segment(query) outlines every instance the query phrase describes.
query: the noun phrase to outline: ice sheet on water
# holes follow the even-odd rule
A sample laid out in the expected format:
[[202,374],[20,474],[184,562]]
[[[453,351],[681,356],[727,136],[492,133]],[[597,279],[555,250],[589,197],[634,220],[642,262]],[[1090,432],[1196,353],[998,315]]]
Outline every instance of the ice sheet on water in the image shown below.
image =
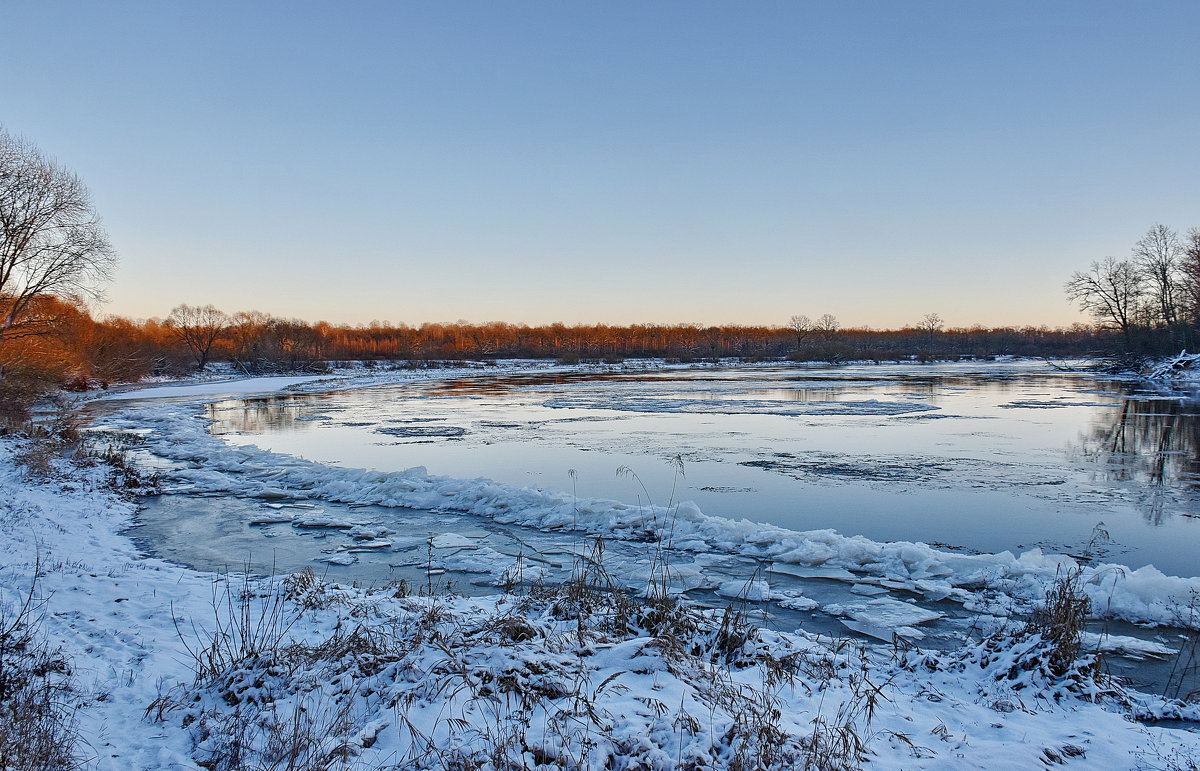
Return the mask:
[[861,576],[839,567],[829,567],[807,566],[782,562],[775,562],[770,567],[770,572],[784,574],[803,579],[827,579],[852,582],[858,580]]
[[375,428],[373,432],[390,436],[420,438],[447,437],[458,437],[466,434],[467,430],[461,427],[453,426],[406,425],[408,426],[388,426]]
[[359,541],[345,545],[343,548],[350,552],[361,552],[382,550],[391,548],[393,543],[389,540],[369,540],[365,541]]
[[467,573],[487,574],[499,578],[512,569],[516,562],[515,558],[501,553],[489,547],[480,547],[468,550],[464,550],[438,558],[438,564],[447,569]]
[[925,488],[951,489],[965,487],[993,489],[1012,487],[1057,486],[1066,483],[1064,475],[1034,464],[999,461],[993,458],[982,458],[886,453],[878,453],[859,455],[839,454],[820,451],[786,452],[774,451],[760,454],[756,459],[740,461],[738,465],[766,470],[804,481],[840,482],[919,483]]
[[113,392],[97,397],[95,401],[124,400],[134,401],[150,399],[207,396],[231,396],[273,392],[295,385],[330,379],[335,376],[321,375],[300,376],[265,377],[181,385],[168,385]]
[[339,553],[315,558],[315,561],[325,562],[330,564],[344,566],[353,564],[358,562],[358,557],[352,554],[346,553]]
[[646,396],[624,397],[617,395],[580,395],[552,398],[543,402],[544,407],[560,409],[600,409],[647,413],[732,414],[755,414],[784,416],[849,415],[898,415],[936,410],[937,407],[926,403],[871,400],[849,401],[821,401],[801,402],[761,399],[701,399],[652,397]]
[[1165,659],[1179,652],[1179,648],[1174,648],[1159,642],[1130,636],[1103,634],[1088,632],[1083,632],[1081,642],[1085,649],[1117,654],[1130,658],[1140,660],[1148,658],[1154,658]]
[[996,406],[1007,409],[1053,409],[1073,407],[1113,407],[1120,406],[1120,402],[1116,401],[1102,402],[1077,401],[1068,399],[1050,401],[1034,400],[1017,400]]
[[721,583],[716,592],[719,596],[756,602],[765,602],[771,599],[771,591],[767,581],[760,579],[752,579],[750,580],[734,580]]
[[460,548],[473,547],[477,546],[476,541],[458,533],[444,533],[436,536],[431,539],[432,546],[439,549]]
[[861,623],[879,627],[892,627],[915,626],[941,619],[945,614],[892,598],[885,597],[868,600],[860,603],[846,603],[825,605],[823,609],[832,615],[845,616]]
[[293,520],[293,515],[289,513],[280,511],[273,511],[273,512],[256,515],[248,520],[249,525],[261,525],[283,523],[291,523]]
[[888,589],[880,585],[863,583],[859,583],[852,586],[850,590],[853,594],[864,596],[869,596],[874,597],[888,593]]
[[320,512],[298,514],[291,519],[292,527],[318,529],[322,528],[335,529],[344,529],[349,530],[362,523],[355,522],[341,517]]
[[925,637],[925,632],[910,626],[895,627],[882,624],[867,622],[851,619],[841,619],[841,623],[847,628],[864,635],[887,642],[892,642],[896,636],[910,640],[918,640]]

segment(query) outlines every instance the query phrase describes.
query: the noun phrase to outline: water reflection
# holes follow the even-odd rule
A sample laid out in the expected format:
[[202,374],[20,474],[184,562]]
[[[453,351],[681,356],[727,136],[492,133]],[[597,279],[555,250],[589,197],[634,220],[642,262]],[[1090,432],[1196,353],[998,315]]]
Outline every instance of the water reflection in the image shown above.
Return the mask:
[[258,433],[305,430],[311,428],[314,421],[312,410],[313,406],[333,398],[328,394],[280,394],[267,397],[243,400],[228,400],[207,405],[207,415],[211,422],[212,434]]
[[1098,414],[1096,420],[1080,436],[1079,455],[1091,463],[1096,478],[1105,482],[1135,485],[1140,491],[1138,506],[1147,522],[1159,526],[1169,515],[1169,507],[1180,503],[1180,492],[1200,490],[1200,423],[1195,402],[1172,399],[1145,400],[1133,398],[1124,400],[1118,409]]
[[1169,485],[1200,487],[1200,461],[1197,456],[1200,445],[1200,423],[1197,419],[1196,405],[1174,400],[1149,402],[1126,399],[1119,409],[1100,414],[1087,433],[1081,435],[1081,450],[1083,455],[1097,462],[1099,471],[1106,481],[1126,482],[1131,481],[1160,486]]

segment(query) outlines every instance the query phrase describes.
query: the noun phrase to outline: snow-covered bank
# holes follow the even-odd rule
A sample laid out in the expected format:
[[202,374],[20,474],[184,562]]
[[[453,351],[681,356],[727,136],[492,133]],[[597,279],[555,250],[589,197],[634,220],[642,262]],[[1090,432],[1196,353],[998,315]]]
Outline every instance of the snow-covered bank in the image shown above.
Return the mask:
[[1200,390],[1200,354],[1183,352],[1156,365],[1146,376],[1148,380],[1175,388],[1194,390]]
[[157,695],[160,681],[187,679],[186,653],[175,631],[173,618],[202,617],[211,591],[211,578],[143,557],[118,530],[129,523],[134,507],[106,485],[106,467],[81,468],[60,462],[48,477],[33,476],[15,460],[29,446],[10,437],[0,442],[0,601],[11,608],[35,580],[35,567],[40,564],[35,596],[43,602],[41,628],[52,648],[60,648],[82,702],[75,715],[83,742],[80,753],[89,760],[85,769],[194,768],[189,739],[181,732],[164,730],[141,719],[147,704]]
[[[1200,737],[1187,732],[1144,727],[1069,693],[1052,699],[1028,672],[1009,680],[1010,656],[894,657],[800,634],[761,633],[714,615],[683,614],[690,622],[673,637],[638,626],[636,610],[613,616],[612,597],[585,612],[533,597],[426,598],[325,587],[306,577],[283,584],[224,580],[141,556],[118,530],[129,521],[133,507],[105,485],[105,469],[62,466],[48,477],[30,476],[13,461],[21,443],[0,441],[0,591],[9,603],[28,585],[37,559],[44,565],[38,591],[45,600],[44,631],[70,662],[83,703],[76,715],[89,767],[105,769],[181,769],[230,758],[233,747],[247,764],[283,746],[358,768],[441,768],[456,760],[507,757],[524,767],[638,768],[729,767],[751,758],[800,767],[812,747],[826,760],[845,742],[877,769],[958,768],[1025,769],[1060,760],[1096,768],[1151,768],[1199,756]],[[244,596],[252,619],[279,603],[280,633],[195,681],[193,649],[210,641],[205,632],[239,617]],[[696,644],[700,656],[672,645]]]
[[313,375],[309,376],[287,376],[238,379],[150,386],[107,393],[94,397],[94,401],[154,399],[160,398],[219,397],[272,393],[291,386],[336,378],[336,375]]
[[174,381],[149,381],[142,383],[128,383],[104,392],[91,392],[83,397],[83,401],[134,401],[152,399],[201,397],[210,399],[268,394],[284,390],[338,390],[494,373],[513,374],[632,371],[706,368],[715,364],[668,365],[661,360],[647,359],[630,359],[617,364],[561,364],[548,360],[530,360],[522,359],[440,363],[436,366],[380,366],[369,363],[331,368],[327,373],[300,375],[247,377],[215,372],[200,379],[191,378]]
[[[706,610],[679,611],[671,623],[628,604],[593,575],[594,589],[581,595],[557,588],[479,598],[406,596],[394,586],[374,592],[324,586],[311,577],[265,580],[228,579],[143,557],[121,532],[133,508],[103,484],[101,469],[64,469],[50,478],[27,477],[13,462],[16,441],[0,442],[0,590],[8,601],[26,587],[39,549],[44,566],[39,592],[47,598],[45,630],[71,661],[83,702],[77,718],[96,768],[194,768],[227,759],[239,745],[249,766],[272,746],[299,748],[354,768],[437,768],[507,757],[518,767],[728,768],[752,758],[784,767],[802,767],[810,747],[829,754],[848,741],[872,769],[1030,768],[1052,763],[1111,769],[1187,768],[1200,757],[1200,736],[1133,724],[1130,715],[1200,717],[1199,708],[1126,693],[1082,672],[1078,680],[1045,674],[1041,641],[1010,637],[954,653],[869,647],[804,632],[759,631]],[[869,633],[884,618],[899,626],[924,623],[926,609],[875,593],[893,589],[1001,615],[1033,605],[1071,560],[1039,553],[966,556],[914,543],[882,543],[827,530],[799,532],[706,515],[691,503],[669,509],[568,496],[493,482],[432,476],[419,469],[393,474],[325,466],[253,447],[231,447],[209,434],[202,404],[216,393],[168,401],[143,399],[113,406],[93,436],[142,442],[133,453],[157,460],[167,489],[240,498],[264,522],[330,527],[353,546],[333,556],[353,558],[362,550],[395,554],[418,539],[378,509],[352,508],[342,522],[323,501],[436,510],[449,529],[428,544],[447,568],[486,572],[501,583],[514,561],[455,532],[453,521],[478,518],[559,533],[573,529],[604,536],[611,581],[643,589],[650,573],[628,554],[646,546],[650,531],[674,524],[671,578],[676,587],[711,586],[736,607],[770,600],[802,612],[818,604],[779,586],[782,576],[801,574],[852,580],[854,589],[838,614]],[[1197,579],[1163,576],[1152,568],[1084,567],[1085,587],[1101,611],[1123,618],[1175,623]],[[192,652],[210,644],[217,623],[237,636],[242,607],[280,620],[266,645],[250,645],[196,681]],[[1180,646],[1107,635],[1085,640],[1085,646],[1162,658]],[[712,560],[749,561],[763,567],[753,582],[722,580],[711,571]],[[353,387],[364,379],[299,384],[300,390]],[[377,383],[413,378],[409,373],[379,373]],[[261,393],[259,381],[241,384],[239,393]]]

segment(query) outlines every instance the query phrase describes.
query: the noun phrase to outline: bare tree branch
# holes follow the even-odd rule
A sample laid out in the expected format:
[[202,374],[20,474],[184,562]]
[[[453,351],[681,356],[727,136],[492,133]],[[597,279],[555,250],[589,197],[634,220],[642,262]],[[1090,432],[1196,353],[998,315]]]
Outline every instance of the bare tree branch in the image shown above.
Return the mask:
[[116,258],[93,207],[89,193],[79,178],[42,154],[32,142],[12,136],[0,126],[0,339],[41,333],[38,328],[43,322],[30,308],[36,298],[47,295],[101,299],[101,286],[110,279]]
[[1138,313],[1138,303],[1144,292],[1139,271],[1134,262],[1108,257],[1102,262],[1093,261],[1089,272],[1075,272],[1065,286],[1068,299],[1078,303],[1081,309],[1092,314],[1100,324],[1121,330],[1128,347],[1131,341],[1131,332]]
[[1183,280],[1182,271],[1184,248],[1176,232],[1161,224],[1156,224],[1133,247],[1133,257],[1149,286],[1150,299],[1157,322],[1173,328],[1178,322]]

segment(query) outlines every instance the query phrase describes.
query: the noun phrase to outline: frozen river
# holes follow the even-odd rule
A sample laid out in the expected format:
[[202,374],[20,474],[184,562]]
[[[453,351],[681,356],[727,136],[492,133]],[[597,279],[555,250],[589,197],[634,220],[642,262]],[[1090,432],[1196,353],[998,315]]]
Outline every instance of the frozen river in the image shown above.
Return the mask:
[[[880,541],[909,540],[976,552],[1023,551],[1034,547],[1138,567],[1150,563],[1172,575],[1197,575],[1200,521],[1197,403],[1030,362],[1009,365],[859,366],[833,368],[754,368],[556,375],[485,376],[334,392],[222,401],[209,406],[213,432],[232,444],[250,444],[328,464],[393,471],[424,465],[432,474],[497,481],[633,503],[692,500],[707,514],[762,522],[796,530],[827,528]],[[673,458],[682,459],[684,475],[677,477]]]
[[[670,541],[670,585],[702,605],[747,601],[765,624],[839,634],[850,630],[889,641],[894,633],[923,645],[953,647],[1028,609],[1065,565],[1083,565],[1086,590],[1111,619],[1093,626],[1094,643],[1162,654],[1184,643],[1177,626],[1195,626],[1200,520],[1197,401],[1121,382],[1020,362],[973,364],[731,368],[475,374],[353,388],[354,383],[307,384],[304,391],[238,399],[208,396],[108,405],[96,428],[138,436],[137,458],[162,470],[167,494],[146,499],[133,533],[151,554],[204,569],[289,573],[308,567],[336,582],[407,583],[410,589],[490,593],[503,586],[565,580],[604,535],[603,564],[614,582],[638,591],[654,572],[655,531]],[[1147,682],[1166,677],[1151,665],[1130,663]]]

